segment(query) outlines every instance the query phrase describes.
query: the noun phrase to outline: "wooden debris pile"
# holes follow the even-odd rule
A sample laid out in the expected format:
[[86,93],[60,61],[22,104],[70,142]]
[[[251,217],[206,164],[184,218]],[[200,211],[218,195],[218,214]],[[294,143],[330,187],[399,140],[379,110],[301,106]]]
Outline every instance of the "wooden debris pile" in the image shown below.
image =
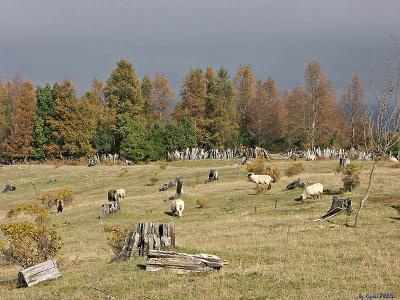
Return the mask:
[[18,287],[29,287],[44,281],[56,279],[62,276],[62,275],[58,269],[56,262],[53,260],[48,260],[48,261],[41,263],[23,270],[18,273],[18,277],[17,284]]
[[148,259],[146,263],[146,270],[153,272],[168,269],[172,270],[179,274],[190,274],[203,273],[208,272],[214,270],[220,270],[224,266],[228,264],[228,262],[224,260],[221,260],[218,256],[209,254],[200,253],[192,255],[190,254],[173,252],[167,251],[149,250],[148,255]]
[[125,239],[123,247],[121,251],[113,260],[115,261],[131,259],[138,256],[145,256],[152,250],[163,250],[171,247],[175,247],[175,224],[161,223],[138,223],[134,225],[133,230],[129,233]]

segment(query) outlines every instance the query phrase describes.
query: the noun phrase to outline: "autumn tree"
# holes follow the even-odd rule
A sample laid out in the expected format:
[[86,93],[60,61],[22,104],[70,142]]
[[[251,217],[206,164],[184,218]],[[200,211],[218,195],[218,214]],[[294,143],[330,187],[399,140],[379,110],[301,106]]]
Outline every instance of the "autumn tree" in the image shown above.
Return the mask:
[[54,84],[53,95],[55,99],[54,112],[50,121],[53,131],[54,144],[52,145],[53,155],[57,154],[67,156],[78,157],[93,153],[93,149],[91,145],[92,140],[96,126],[96,120],[95,111],[90,103],[88,99],[80,100],[76,99],[76,89],[70,80],[66,79],[61,83]]
[[183,83],[182,90],[181,88],[182,105],[178,106],[180,111],[176,112],[179,117],[185,115],[189,116],[195,120],[196,134],[200,145],[204,145],[207,141],[207,136],[205,115],[206,99],[206,82],[203,73],[201,69],[197,68],[198,69],[192,69],[185,77]]
[[366,113],[367,109],[364,103],[365,96],[362,82],[358,74],[355,74],[352,79],[345,94],[343,95],[342,100],[342,104],[347,122],[349,123],[350,134],[351,140],[351,146],[354,147],[362,142],[362,137],[363,133],[361,132],[362,128],[362,120]]
[[170,85],[166,76],[162,74],[157,73],[152,83],[152,89],[151,98],[154,104],[154,110],[158,120],[164,124],[166,124],[169,118],[171,111],[171,105],[175,97],[173,90]]
[[248,115],[249,119],[248,130],[255,142],[258,146],[269,147],[273,146],[275,140],[278,140],[281,134],[281,112],[280,93],[274,80],[269,78],[266,82],[258,81],[257,80],[255,94],[250,103],[248,110]]
[[255,91],[254,95],[250,101],[246,112],[248,116],[248,122],[247,127],[250,134],[257,146],[265,145],[266,139],[265,141],[266,120],[266,111],[268,110],[267,103],[267,98],[266,91],[261,80],[258,80],[256,84]]
[[284,129],[284,134],[288,147],[294,147],[303,148],[304,146],[305,133],[303,124],[304,122],[304,117],[305,105],[307,96],[307,92],[305,88],[301,85],[297,85],[292,91],[285,94],[283,102],[284,108],[284,119],[283,123]]
[[240,66],[237,71],[234,79],[234,83],[236,88],[237,102],[237,106],[240,118],[240,129],[242,134],[245,134],[248,128],[247,128],[249,120],[248,111],[249,106],[250,102],[253,98],[255,96],[256,78],[250,65],[246,66]]
[[318,61],[313,61],[307,65],[305,73],[306,88],[307,94],[304,113],[304,125],[305,131],[309,139],[310,145],[313,149],[317,144],[324,145],[332,144],[338,134],[337,125],[342,117],[341,112],[336,102],[336,98],[335,91],[330,81],[326,77]]
[[221,67],[217,74],[216,80],[212,87],[208,86],[207,90],[208,92],[206,109],[207,108],[206,116],[208,127],[208,132],[209,138],[212,144],[217,147],[234,146],[239,132],[238,118],[235,88],[229,77],[227,70]]
[[116,109],[111,107],[104,97],[104,83],[98,79],[96,77],[92,82],[90,90],[86,94],[83,99],[88,105],[87,109],[92,112],[96,123],[92,142],[92,146],[97,152],[102,153],[111,153],[114,148],[114,137],[116,130],[115,126],[116,122]]
[[3,150],[6,156],[12,158],[28,158],[32,152],[32,148],[34,137],[35,110],[36,100],[35,90],[32,82],[22,82],[20,81],[14,85],[13,90],[15,98],[15,110],[11,122],[12,124],[10,133],[5,139],[3,147]]

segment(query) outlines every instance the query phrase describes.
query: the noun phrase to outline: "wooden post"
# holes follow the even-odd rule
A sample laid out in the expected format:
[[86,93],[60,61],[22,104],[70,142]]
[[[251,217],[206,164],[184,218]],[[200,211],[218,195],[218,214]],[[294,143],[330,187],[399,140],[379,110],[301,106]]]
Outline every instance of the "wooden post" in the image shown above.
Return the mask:
[[114,261],[125,260],[134,258],[138,256],[146,256],[150,250],[162,250],[171,247],[175,247],[175,224],[159,223],[152,223],[139,223],[135,224],[132,231],[125,237],[124,245],[121,251],[113,260]]
[[62,276],[62,275],[58,269],[55,260],[48,260],[48,261],[41,263],[23,270],[18,273],[18,277],[17,286],[20,287],[29,287],[43,281],[51,280],[56,279]]

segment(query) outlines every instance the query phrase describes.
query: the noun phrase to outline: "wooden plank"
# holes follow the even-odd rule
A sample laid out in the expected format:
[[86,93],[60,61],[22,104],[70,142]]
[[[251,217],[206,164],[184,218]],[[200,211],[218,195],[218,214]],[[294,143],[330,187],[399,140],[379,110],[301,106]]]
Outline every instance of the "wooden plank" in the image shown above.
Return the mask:
[[151,271],[159,271],[165,269],[171,269],[178,273],[199,273],[208,272],[212,270],[219,270],[229,262],[221,259],[217,256],[209,254],[201,253],[193,255],[190,254],[165,251],[150,250],[148,254],[148,260],[146,263],[146,270]]
[[59,270],[55,261],[53,260],[48,260],[48,261],[41,263],[23,270],[18,273],[18,281],[17,285],[20,287],[29,287],[44,281],[56,279],[62,276]]

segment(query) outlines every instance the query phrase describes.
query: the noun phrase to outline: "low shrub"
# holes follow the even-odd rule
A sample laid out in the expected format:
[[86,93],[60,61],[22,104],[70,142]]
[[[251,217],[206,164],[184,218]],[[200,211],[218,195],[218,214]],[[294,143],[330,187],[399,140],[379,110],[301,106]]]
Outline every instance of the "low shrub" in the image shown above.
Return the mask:
[[271,176],[274,180],[274,182],[278,182],[281,176],[281,170],[275,166],[271,165],[270,165],[266,167],[266,169],[265,174]]
[[128,169],[126,168],[122,168],[119,174],[118,173],[118,177],[122,177],[126,175],[127,175],[128,171]]
[[267,192],[267,186],[262,184],[259,184],[258,186],[257,184],[255,188],[256,194],[260,194],[265,192],[266,190]]
[[112,225],[107,225],[104,227],[104,231],[109,234],[107,238],[108,244],[111,248],[114,254],[116,255],[120,253],[121,252],[124,245],[125,239],[128,234],[130,230],[128,226]]
[[38,197],[39,202],[47,209],[49,209],[57,205],[57,200],[62,200],[64,204],[64,206],[69,205],[73,202],[73,192],[71,188],[69,187],[63,187],[65,188],[61,191],[57,192],[54,194],[50,193],[46,193]]
[[304,170],[303,164],[300,162],[293,164],[286,169],[285,174],[286,176],[291,177],[299,174],[303,172]]
[[348,191],[350,192],[358,187],[360,183],[360,177],[361,171],[360,167],[356,164],[352,163],[343,168],[342,172],[344,176],[342,179],[343,185],[343,189],[344,191]]
[[198,208],[200,209],[207,208],[209,207],[209,203],[207,201],[200,199],[196,200],[197,209]]
[[31,203],[24,203],[9,212],[9,216],[14,218],[21,214],[34,217],[34,221],[28,220],[17,221],[13,220],[8,223],[0,224],[0,231],[4,238],[0,240],[0,253],[6,262],[16,264],[26,268],[47,260],[55,256],[57,252],[61,249],[62,245],[61,239],[56,230],[54,224],[50,223],[48,210],[43,207],[36,201]]
[[150,183],[151,181],[150,185],[154,185],[158,182],[160,181],[160,177],[158,176],[159,172],[158,171],[154,171],[153,174],[153,175],[150,179]]
[[252,160],[247,166],[247,171],[252,173],[261,175],[266,174],[266,160],[264,156],[265,155],[259,155],[256,159]]
[[165,160],[161,160],[160,162],[159,160],[159,165],[160,169],[164,169],[163,170],[167,168],[168,166],[168,162]]

